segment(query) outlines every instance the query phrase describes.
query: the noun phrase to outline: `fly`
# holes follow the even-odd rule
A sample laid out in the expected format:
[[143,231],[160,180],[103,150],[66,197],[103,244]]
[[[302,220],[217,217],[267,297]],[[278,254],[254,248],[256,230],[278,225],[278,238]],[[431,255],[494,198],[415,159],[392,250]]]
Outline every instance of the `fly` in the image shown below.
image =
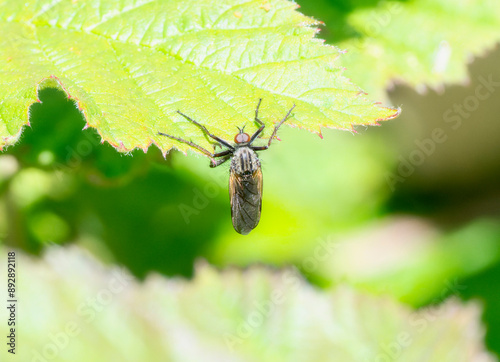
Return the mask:
[[262,198],[262,186],[263,188],[261,165],[256,151],[262,151],[268,149],[276,135],[279,128],[288,118],[295,106],[291,108],[283,119],[276,125],[267,145],[263,146],[252,146],[254,142],[264,130],[265,124],[257,117],[262,99],[260,99],[255,110],[255,120],[259,125],[259,129],[251,136],[244,132],[244,127],[237,132],[233,144],[210,133],[206,127],[179,111],[178,113],[197,126],[208,136],[215,140],[220,147],[226,149],[215,154],[194,143],[174,136],[159,132],[159,134],[186,144],[200,151],[212,158],[210,167],[214,168],[231,159],[229,183],[229,190],[231,206],[231,214],[233,226],[238,233],[246,235],[258,225],[261,216]]

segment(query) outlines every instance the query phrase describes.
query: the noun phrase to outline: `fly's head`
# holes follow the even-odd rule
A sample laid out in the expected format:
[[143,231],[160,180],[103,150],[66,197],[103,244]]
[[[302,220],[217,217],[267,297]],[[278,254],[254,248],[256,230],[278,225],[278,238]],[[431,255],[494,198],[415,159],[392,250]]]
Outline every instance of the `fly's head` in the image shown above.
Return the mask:
[[242,146],[248,143],[250,140],[251,139],[249,134],[245,133],[244,130],[245,127],[241,128],[237,127],[239,131],[238,135],[237,133],[234,139],[235,144],[239,146]]

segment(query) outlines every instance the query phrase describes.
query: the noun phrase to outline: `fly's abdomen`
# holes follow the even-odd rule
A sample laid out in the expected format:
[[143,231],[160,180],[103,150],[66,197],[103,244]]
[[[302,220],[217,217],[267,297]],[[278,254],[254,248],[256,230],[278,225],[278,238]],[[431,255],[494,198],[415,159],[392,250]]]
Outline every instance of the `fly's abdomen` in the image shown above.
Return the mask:
[[241,234],[246,235],[258,225],[261,213],[262,197],[262,175],[260,167],[252,173],[241,175],[231,171],[229,186],[231,202],[231,208],[232,222],[235,230]]

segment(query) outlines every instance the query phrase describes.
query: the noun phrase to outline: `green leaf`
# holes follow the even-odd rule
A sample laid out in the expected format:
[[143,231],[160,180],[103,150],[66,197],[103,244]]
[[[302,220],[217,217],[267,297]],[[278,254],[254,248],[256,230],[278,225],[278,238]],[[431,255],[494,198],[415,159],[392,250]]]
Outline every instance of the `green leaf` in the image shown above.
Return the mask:
[[[327,34],[327,40],[348,52],[340,58],[340,63],[348,68],[345,74],[367,91],[379,95],[384,88],[394,82],[403,82],[422,91],[427,87],[438,89],[442,88],[444,83],[465,83],[468,79],[467,66],[473,56],[480,56],[493,47],[500,39],[500,8],[496,0],[469,1],[465,0],[424,0],[402,1],[382,1],[373,6],[362,0],[352,0],[345,2],[319,0],[314,2],[304,2],[304,12],[309,13],[316,13],[318,18],[326,22],[327,29],[331,27],[331,32]],[[340,19],[333,25],[333,18]]]
[[[28,108],[37,98],[37,89],[49,86],[59,86],[75,101],[86,119],[88,126],[96,128],[103,139],[121,151],[129,151],[135,148],[147,149],[153,142],[165,153],[173,146],[186,151],[187,146],[158,135],[158,131],[190,139],[208,148],[210,145],[199,129],[174,112],[179,110],[202,123],[219,136],[232,140],[237,126],[252,122],[257,100],[263,98],[260,116],[268,126],[283,118],[292,105],[296,103],[296,109],[288,124],[319,133],[321,127],[349,129],[358,124],[372,124],[397,116],[398,110],[380,107],[365,99],[359,89],[342,76],[343,70],[336,61],[341,51],[314,38],[316,21],[295,11],[297,4],[285,0],[255,1],[232,0],[218,1],[161,1],[157,0],[125,1],[98,0],[84,1],[61,0],[52,2],[5,0],[0,2],[0,88],[2,95],[0,106],[0,147],[15,143],[20,136],[22,127],[28,123]],[[270,136],[269,126],[266,135]]]
[[[49,248],[44,260],[35,260],[18,252],[19,290],[22,294],[23,348],[18,349],[23,360],[30,360],[39,354],[54,361],[108,361],[113,360],[136,361],[262,360],[269,361],[308,360],[317,361],[354,361],[377,360],[428,361],[488,361],[494,359],[485,350],[482,341],[484,331],[480,323],[480,309],[476,303],[461,304],[453,299],[437,307],[414,311],[391,300],[361,294],[347,287],[321,292],[307,285],[294,270],[271,271],[263,267],[255,267],[242,272],[235,269],[219,272],[205,265],[199,267],[194,280],[167,279],[153,274],[143,283],[134,280],[127,272],[104,267],[79,248]],[[0,268],[6,269],[5,258],[1,258]]]

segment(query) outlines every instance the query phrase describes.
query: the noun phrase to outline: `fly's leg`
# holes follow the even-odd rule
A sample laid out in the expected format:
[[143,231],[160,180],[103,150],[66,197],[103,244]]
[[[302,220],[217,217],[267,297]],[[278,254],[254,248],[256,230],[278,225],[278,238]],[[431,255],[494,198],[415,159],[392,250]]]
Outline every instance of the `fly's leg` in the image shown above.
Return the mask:
[[287,120],[290,115],[292,111],[295,107],[295,103],[283,119],[276,125],[275,126],[274,130],[270,138],[269,137],[268,147],[270,146],[272,141],[276,136],[278,130],[283,123]]
[[212,157],[215,158],[227,156],[231,154],[232,154],[232,150],[226,150],[222,151],[218,153],[213,154]]
[[230,155],[229,155],[224,156],[224,157],[217,160],[212,160],[210,167],[213,168],[217,167],[224,163],[230,159]]
[[186,144],[192,147],[197,149],[205,154],[210,157],[212,158],[215,156],[211,152],[200,146],[190,141],[185,140],[181,138],[163,133],[162,132],[158,132],[158,134],[164,136],[178,141]]
[[[186,144],[190,146],[199,150],[211,158],[212,160],[210,167],[216,167],[218,166],[229,159],[233,151],[230,149],[222,151],[218,153],[212,153],[207,150],[204,148],[190,141],[184,140],[184,139],[173,136],[160,132],[158,132],[158,134],[178,141]],[[218,160],[214,160],[214,158],[218,158],[219,157],[225,157],[222,159]]]
[[295,103],[283,119],[276,125],[275,124],[274,130],[270,138],[269,139],[268,143],[266,146],[262,146],[252,147],[253,150],[258,151],[265,150],[269,148],[272,142],[272,141],[276,136],[278,130],[283,123],[287,120],[290,115],[292,111],[295,107]]
[[265,125],[258,117],[259,108],[262,101],[262,98],[260,98],[257,105],[255,112],[255,121],[259,123],[260,127],[259,128],[251,137],[249,143],[249,145],[261,134],[265,127]]
[[196,125],[207,135],[221,144],[232,150],[234,150],[233,146],[227,141],[220,138],[210,133],[206,127],[199,123],[194,120],[188,116],[184,114],[179,111],[176,112],[182,115],[182,116]]

